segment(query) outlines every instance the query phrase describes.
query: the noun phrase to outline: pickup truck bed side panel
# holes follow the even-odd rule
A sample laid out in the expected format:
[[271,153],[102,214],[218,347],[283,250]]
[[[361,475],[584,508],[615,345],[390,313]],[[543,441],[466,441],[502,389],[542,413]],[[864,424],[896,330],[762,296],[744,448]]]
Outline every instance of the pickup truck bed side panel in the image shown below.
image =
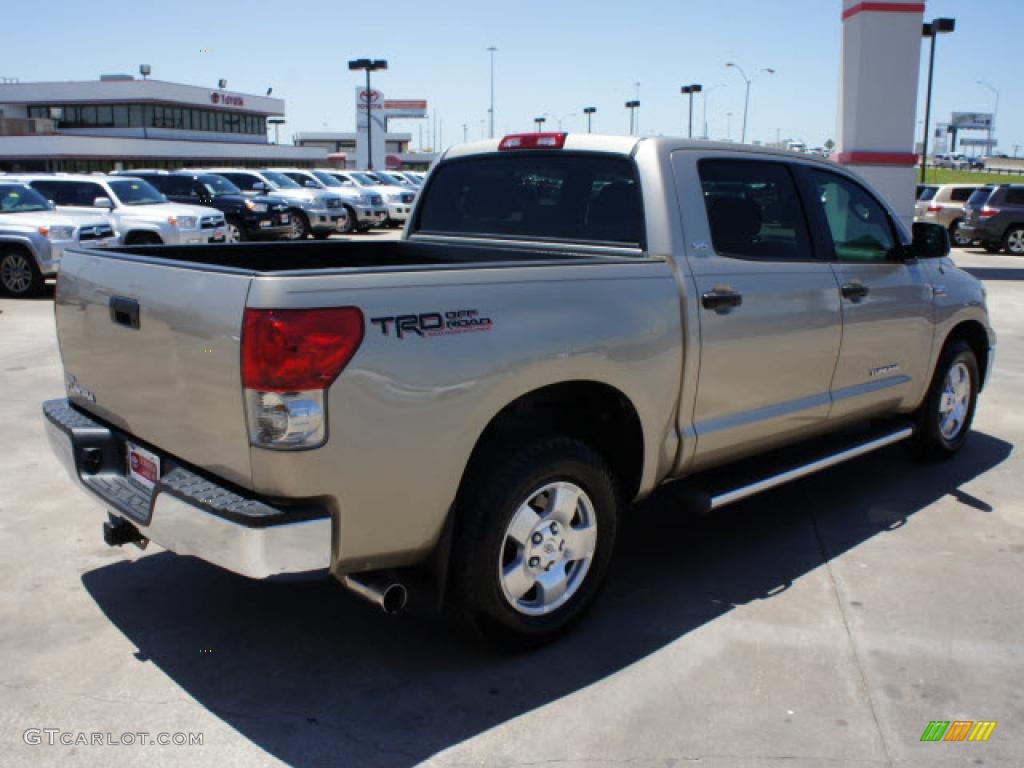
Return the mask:
[[[670,470],[677,448],[674,419],[682,360],[679,296],[670,264],[655,259],[613,264],[599,259],[578,264],[275,278],[256,277],[249,297],[250,307],[358,305],[367,316],[364,344],[328,393],[329,440],[321,450],[290,453],[252,449],[253,487],[267,495],[336,496],[335,571],[411,563],[430,549],[438,537],[475,444],[492,417],[518,397],[550,384],[578,380],[602,381],[629,397],[640,418],[644,439],[643,490],[649,490]],[[386,336],[375,318],[438,314],[468,311],[491,321],[490,329],[437,335],[398,334],[391,322]]]
[[[161,450],[246,488],[250,483],[248,440],[241,386],[239,334],[250,276],[183,268],[155,262],[149,263],[69,248],[59,274],[55,313],[65,376],[76,380],[68,395],[75,404]],[[109,302],[114,295],[138,302],[138,328],[114,323]]]

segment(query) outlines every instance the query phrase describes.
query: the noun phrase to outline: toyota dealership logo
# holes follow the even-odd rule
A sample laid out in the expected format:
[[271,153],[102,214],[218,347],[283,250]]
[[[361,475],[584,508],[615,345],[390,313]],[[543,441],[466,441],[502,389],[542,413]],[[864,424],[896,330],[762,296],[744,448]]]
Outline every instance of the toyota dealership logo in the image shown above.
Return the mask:
[[360,91],[359,98],[364,103],[376,104],[382,97],[382,93],[374,89],[368,90],[364,89]]
[[212,92],[210,96],[211,103],[216,104],[218,104],[220,100],[220,96],[217,92]]

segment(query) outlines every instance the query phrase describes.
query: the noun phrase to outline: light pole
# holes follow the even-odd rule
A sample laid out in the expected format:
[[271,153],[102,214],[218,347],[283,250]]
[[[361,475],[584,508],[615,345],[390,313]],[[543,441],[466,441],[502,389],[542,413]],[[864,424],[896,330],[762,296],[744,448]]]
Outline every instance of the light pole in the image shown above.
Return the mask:
[[922,154],[920,176],[920,182],[925,183],[928,148],[928,143],[930,127],[930,114],[936,37],[941,33],[953,32],[955,28],[955,18],[935,18],[929,23],[922,24],[922,36],[931,38],[926,99],[926,107],[922,147]]
[[546,117],[542,116],[534,118],[534,120],[536,127],[538,133],[542,131],[542,126],[546,121]]
[[702,92],[702,85],[698,84],[692,84],[690,85],[682,86],[680,90],[683,95],[688,95],[689,99],[688,138],[692,138],[693,104],[693,94]]
[[747,123],[749,104],[750,89],[752,81],[760,72],[765,72],[769,74],[774,74],[775,70],[771,68],[763,68],[752,77],[748,78],[742,68],[737,64],[733,62],[727,62],[725,66],[728,68],[732,68],[736,69],[746,83],[745,99],[741,137],[741,143],[746,143],[747,129]]
[[592,132],[592,116],[596,111],[596,107],[586,107],[582,110],[587,117],[587,132],[590,133]]
[[464,138],[463,139],[464,143],[468,143],[468,124],[464,123],[462,125]]
[[635,116],[640,104],[639,100],[637,99],[625,102],[625,107],[630,111],[630,120],[629,135],[634,135],[634,124]]
[[734,113],[730,111],[726,112],[727,124],[727,140],[731,141],[731,120]]
[[367,115],[367,170],[373,170],[372,149],[371,75],[371,71],[387,70],[387,60],[373,60],[364,58],[348,61],[348,69],[354,71],[364,70],[366,74],[365,104]]
[[491,46],[486,49],[490,55],[490,97],[489,120],[489,138],[494,138],[494,55],[498,48]]
[[995,96],[995,103],[988,132],[988,149],[990,155],[994,152],[994,139],[993,141],[995,123],[998,112],[1000,91],[987,82],[979,80],[976,83],[989,89]]
[[286,122],[284,118],[280,117],[271,117],[267,119],[267,124],[273,125],[275,133],[275,139],[274,143],[279,145],[279,126]]

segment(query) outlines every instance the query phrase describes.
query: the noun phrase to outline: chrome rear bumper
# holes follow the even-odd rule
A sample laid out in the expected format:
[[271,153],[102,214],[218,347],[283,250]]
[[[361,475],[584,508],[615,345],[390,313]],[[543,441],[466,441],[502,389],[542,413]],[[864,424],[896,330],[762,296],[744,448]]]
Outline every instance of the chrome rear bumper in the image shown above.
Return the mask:
[[330,564],[332,524],[327,511],[311,505],[282,509],[204,478],[177,463],[173,458],[161,455],[162,474],[152,493],[126,477],[125,440],[131,437],[104,426],[62,399],[43,403],[48,441],[55,454],[75,482],[109,508],[112,514],[133,524],[144,537],[178,554],[193,556],[250,578],[265,578],[280,575],[326,571]]

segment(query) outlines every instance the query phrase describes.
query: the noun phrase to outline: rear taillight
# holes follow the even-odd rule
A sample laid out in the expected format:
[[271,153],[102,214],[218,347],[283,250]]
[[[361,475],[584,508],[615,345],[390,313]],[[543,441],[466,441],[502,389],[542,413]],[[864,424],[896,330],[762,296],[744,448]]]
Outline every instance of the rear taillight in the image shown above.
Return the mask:
[[246,392],[246,408],[251,444],[262,447],[285,450],[315,447],[322,444],[326,438],[325,391],[347,365],[361,344],[364,332],[364,319],[361,311],[354,307],[310,309],[246,309],[243,320],[241,347],[242,382]]
[[528,133],[526,134],[513,134],[504,136],[498,146],[498,150],[533,149],[559,149],[563,148],[567,133]]
[[942,210],[942,206],[937,204],[933,204],[928,207],[927,210],[930,213],[937,213]]
[[993,208],[990,208],[986,206],[981,209],[978,213],[979,218],[990,218],[999,214],[1001,210]]

